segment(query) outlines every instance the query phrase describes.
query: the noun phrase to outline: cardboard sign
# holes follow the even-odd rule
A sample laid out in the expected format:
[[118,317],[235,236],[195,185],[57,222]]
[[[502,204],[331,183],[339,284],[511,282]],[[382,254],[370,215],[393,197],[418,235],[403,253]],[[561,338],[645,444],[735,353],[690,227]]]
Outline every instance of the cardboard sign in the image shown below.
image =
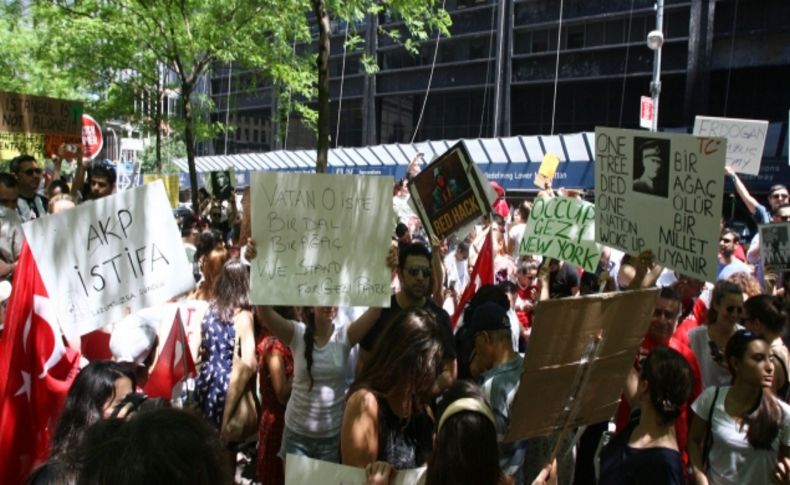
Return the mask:
[[542,301],[536,306],[529,351],[525,356],[523,372],[513,405],[511,423],[505,437],[506,442],[547,435],[583,425],[606,421],[612,417],[617,409],[624,382],[647,330],[658,289],[590,295],[582,297]]
[[555,175],[560,161],[558,157],[552,153],[549,152],[545,154],[534,180],[535,185],[541,189],[545,189],[547,185],[550,185]]
[[768,127],[768,121],[760,120],[737,119],[696,116],[693,131],[694,136],[707,137],[718,137],[727,139],[726,164],[739,173],[758,175],[761,163]]
[[775,224],[759,225],[760,243],[760,253],[763,266],[766,272],[781,273],[779,272],[790,271],[790,223],[773,223]]
[[417,212],[429,236],[443,239],[459,229],[468,225],[484,214],[489,214],[493,203],[497,197],[486,178],[473,162],[462,142],[459,142],[435,160],[416,176],[408,187]]
[[192,266],[187,260],[180,234],[161,183],[154,183],[97,200],[84,203],[71,210],[37,219],[22,226],[50,297],[56,301],[60,323],[84,334],[122,318],[126,312],[159,304],[194,287]]
[[[287,454],[285,468],[285,483],[289,484],[312,485],[367,485],[366,469],[329,462],[292,454]],[[390,482],[393,485],[418,485],[422,481],[427,467],[422,468],[398,470]]]
[[385,263],[395,222],[392,201],[393,178],[389,177],[269,172],[253,174],[251,187],[252,197],[252,234],[257,246],[257,256],[251,263],[251,300],[253,304],[314,306],[390,306],[390,272]]
[[177,208],[179,201],[179,179],[178,175],[145,174],[143,177],[143,183],[146,184],[152,183],[157,180],[162,180],[169,200],[172,208]]
[[597,268],[601,253],[600,247],[595,241],[595,204],[574,198],[560,197],[538,197],[534,201],[519,249],[519,254],[537,254],[566,261],[587,271],[594,272]]
[[595,154],[596,241],[635,256],[646,250],[651,250],[659,263],[686,275],[710,282],[716,282],[718,264],[717,253],[723,193],[726,140],[717,138],[700,138],[683,134],[655,133],[607,128],[596,128]]
[[82,118],[83,108],[80,102],[5,92],[0,92],[0,159],[10,159],[22,154],[30,154],[41,162],[57,153],[61,144],[82,146]]

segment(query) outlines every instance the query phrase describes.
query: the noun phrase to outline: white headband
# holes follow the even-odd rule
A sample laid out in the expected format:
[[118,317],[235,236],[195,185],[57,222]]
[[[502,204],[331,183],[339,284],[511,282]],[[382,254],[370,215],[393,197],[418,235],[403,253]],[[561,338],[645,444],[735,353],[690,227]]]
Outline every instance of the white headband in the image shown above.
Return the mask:
[[489,419],[496,430],[496,422],[493,414],[489,407],[481,400],[473,398],[462,398],[457,400],[456,400],[449,405],[440,418],[437,431],[440,430],[444,422],[453,415],[465,411],[470,411],[480,413]]

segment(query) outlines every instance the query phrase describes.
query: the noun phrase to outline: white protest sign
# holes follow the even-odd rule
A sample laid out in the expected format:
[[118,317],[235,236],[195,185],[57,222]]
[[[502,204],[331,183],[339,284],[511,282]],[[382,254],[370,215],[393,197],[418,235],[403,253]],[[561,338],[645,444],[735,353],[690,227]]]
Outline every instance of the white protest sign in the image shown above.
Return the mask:
[[[285,468],[285,483],[289,484],[312,485],[368,485],[366,469],[329,462],[293,454],[287,454]],[[392,485],[417,485],[424,482],[423,477],[426,471],[426,467],[398,470],[391,482]]]
[[126,312],[159,304],[194,287],[191,264],[187,260],[183,244],[162,183],[156,182],[94,201],[87,202],[67,211],[34,220],[22,226],[50,298],[56,301],[60,324],[84,334],[122,318]]
[[269,172],[252,174],[252,232],[257,248],[257,257],[252,261],[250,297],[253,304],[315,306],[390,306],[390,271],[385,265],[395,221],[392,205],[393,177],[387,177]]
[[596,160],[595,188],[596,200],[596,242],[636,255],[651,249],[659,263],[681,273],[711,282],[716,282],[718,264],[717,260],[719,231],[722,205],[726,140],[718,138],[703,138],[682,134],[656,133],[608,128],[596,128],[595,148]]
[[738,119],[696,116],[693,131],[694,136],[709,137],[719,137],[727,139],[726,159],[726,165],[731,166],[735,172],[758,176],[768,128],[768,121],[758,120]]
[[596,271],[601,255],[600,247],[595,241],[595,204],[574,198],[562,197],[537,197],[533,203],[520,246],[519,254],[537,254],[565,261],[591,272]]

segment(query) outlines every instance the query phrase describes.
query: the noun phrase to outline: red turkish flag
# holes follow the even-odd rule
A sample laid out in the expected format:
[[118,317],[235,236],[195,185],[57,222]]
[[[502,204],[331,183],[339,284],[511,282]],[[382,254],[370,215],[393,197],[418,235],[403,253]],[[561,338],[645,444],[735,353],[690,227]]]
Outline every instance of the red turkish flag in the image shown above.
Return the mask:
[[490,228],[471,273],[469,283],[466,287],[462,295],[451,319],[451,323],[454,330],[466,305],[472,298],[479,287],[494,283],[494,258],[492,246],[492,236]]
[[7,484],[23,483],[33,466],[46,459],[49,451],[50,439],[69,389],[79,370],[80,353],[64,345],[63,335],[57,323],[57,309],[50,300],[29,247],[24,243],[13,280],[13,289],[8,304],[4,330],[0,345],[0,483]]
[[150,397],[156,397],[171,400],[174,386],[186,376],[196,377],[196,369],[190,351],[183,324],[180,315],[180,311],[176,310],[174,321],[167,339],[154,368],[151,372],[144,390]]

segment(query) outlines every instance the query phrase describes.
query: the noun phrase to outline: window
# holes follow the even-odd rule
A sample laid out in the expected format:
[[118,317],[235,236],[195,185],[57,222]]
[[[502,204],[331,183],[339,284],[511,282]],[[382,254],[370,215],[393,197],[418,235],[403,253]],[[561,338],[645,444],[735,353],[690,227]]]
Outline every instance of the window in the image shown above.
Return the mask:
[[540,52],[544,52],[548,50],[548,31],[544,30],[540,31],[536,31],[532,32],[532,48],[531,52],[535,53]]
[[576,49],[584,47],[585,41],[585,26],[579,26],[569,27],[566,32],[566,49]]
[[601,23],[589,23],[586,28],[585,44],[589,47],[603,45],[604,33],[604,25]]
[[624,42],[624,35],[625,21],[621,19],[606,22],[605,27],[605,44],[620,44]]

